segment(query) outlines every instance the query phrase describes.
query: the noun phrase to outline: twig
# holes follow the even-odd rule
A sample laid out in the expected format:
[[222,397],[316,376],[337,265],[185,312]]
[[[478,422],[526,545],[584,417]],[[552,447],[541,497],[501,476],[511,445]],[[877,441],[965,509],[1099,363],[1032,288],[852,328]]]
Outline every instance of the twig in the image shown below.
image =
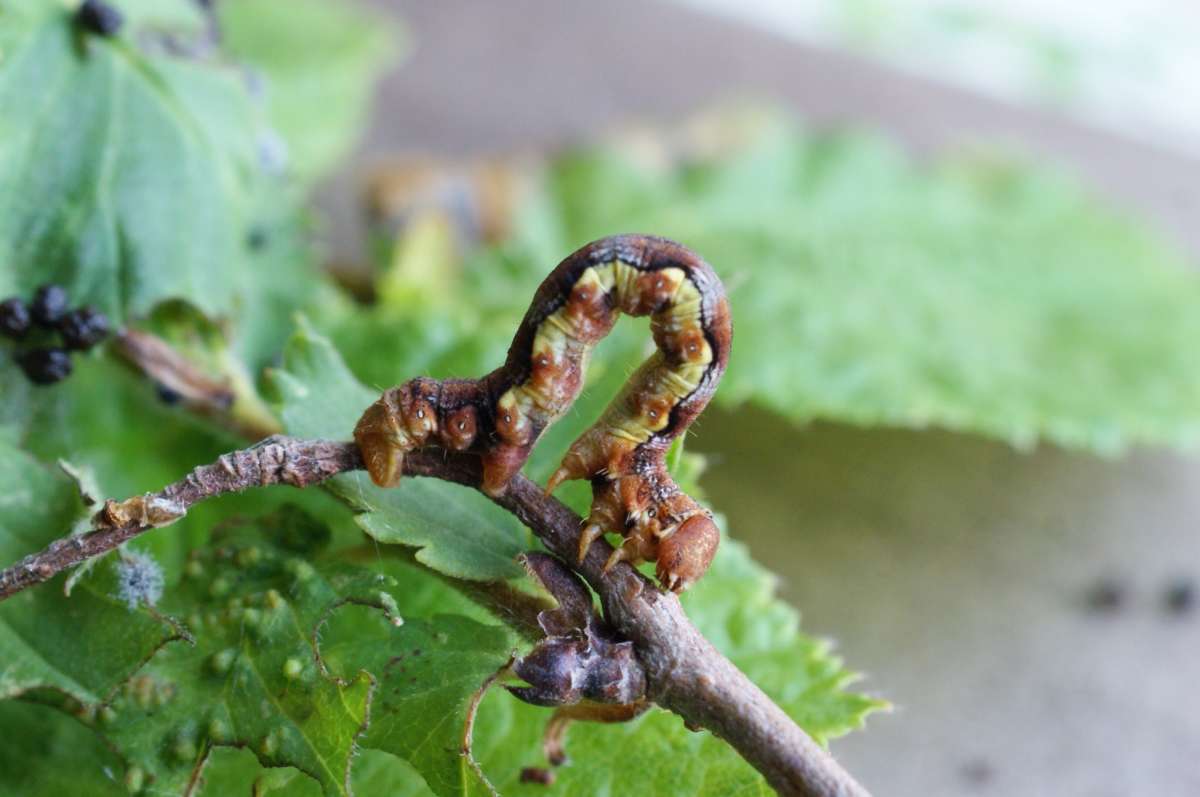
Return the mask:
[[155,383],[161,398],[168,403],[178,403],[199,416],[213,421],[250,440],[261,440],[280,431],[279,423],[264,405],[240,367],[232,365],[217,377],[202,368],[165,340],[144,330],[127,328],[114,335],[111,348],[126,364]]
[[[612,547],[597,541],[578,570],[601,598],[607,620],[625,637],[633,641],[649,680],[648,697],[682,717],[689,729],[707,728],[732,746],[781,794],[809,797],[862,797],[869,794],[755,685],[709,643],[689,621],[675,595],[663,592],[626,563],[602,573]],[[118,503],[110,501],[96,517],[95,531],[62,539],[0,573],[0,601],[65,569],[109,550],[157,525],[173,522],[198,501],[225,493],[274,484],[307,487],[340,473],[363,467],[357,449],[352,443],[272,437],[251,448],[227,454],[156,493]],[[518,517],[560,558],[573,562],[582,521],[577,515],[521,474],[495,502]],[[429,451],[410,454],[405,461],[405,474],[437,478],[474,487],[480,483],[480,463],[475,457]]]
[[251,487],[286,484],[298,487],[311,486],[339,473],[358,469],[362,466],[354,444],[315,440],[306,441],[277,436],[268,438],[253,446],[223,455],[213,464],[197,467],[183,479],[169,485],[157,493],[138,496],[121,502],[107,501],[94,518],[92,531],[56,540],[41,552],[29,556],[0,573],[0,601],[47,580],[59,572],[109,551],[152,528],[169,524],[182,517],[193,504],[218,495],[242,491]]

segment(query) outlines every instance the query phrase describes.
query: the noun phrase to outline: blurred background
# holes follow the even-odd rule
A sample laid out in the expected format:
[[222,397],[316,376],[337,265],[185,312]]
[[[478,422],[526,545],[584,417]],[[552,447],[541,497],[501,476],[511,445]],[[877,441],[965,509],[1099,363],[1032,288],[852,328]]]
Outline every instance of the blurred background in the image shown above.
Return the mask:
[[[832,638],[867,690],[896,706],[831,747],[839,759],[878,795],[1200,795],[1200,695],[1194,687],[1200,624],[1194,594],[1200,555],[1196,460],[1186,454],[1198,431],[1197,289],[1190,273],[1200,253],[1200,107],[1193,88],[1200,73],[1200,10],[1188,2],[979,2],[940,0],[683,0],[677,3],[378,2],[403,25],[406,55],[376,90],[370,124],[351,167],[318,189],[333,262],[362,263],[372,245],[360,208],[365,185],[374,185],[375,214],[406,216],[415,159],[477,170],[483,158],[528,162],[604,142],[672,185],[670,214],[656,216],[658,185],[570,155],[548,167],[559,201],[581,205],[569,238],[637,218],[648,232],[672,232],[704,253],[731,285],[735,322],[750,327],[760,311],[790,337],[742,337],[726,392],[763,379],[771,400],[708,410],[689,445],[711,456],[703,484],[737,536],[780,575],[782,594],[802,611],[807,632]],[[781,306],[739,306],[739,284],[761,278],[779,281]],[[762,229],[712,222],[723,200],[745,208]],[[736,169],[692,166],[729,158],[765,135]],[[764,368],[738,375],[738,358],[779,363],[781,375]]]

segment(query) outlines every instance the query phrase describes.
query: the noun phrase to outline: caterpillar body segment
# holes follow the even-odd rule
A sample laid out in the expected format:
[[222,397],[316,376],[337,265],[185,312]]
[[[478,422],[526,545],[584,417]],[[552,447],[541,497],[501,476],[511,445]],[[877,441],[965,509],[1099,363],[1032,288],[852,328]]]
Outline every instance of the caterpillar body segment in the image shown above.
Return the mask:
[[581,561],[593,541],[606,532],[620,532],[625,538],[608,563],[657,561],[659,581],[670,590],[683,590],[703,574],[715,553],[720,534],[706,510],[676,487],[665,466],[665,452],[707,405],[726,366],[733,333],[724,289],[710,266],[685,247],[661,238],[626,234],[594,241],[566,258],[543,280],[515,336],[503,366],[479,379],[440,380],[417,378],[389,390],[362,415],[354,434],[371,477],[379,486],[394,486],[402,475],[404,453],[430,444],[481,455],[484,491],[500,495],[528,458],[542,433],[572,406],[582,388],[591,348],[611,330],[619,314],[649,317],[657,349],[633,375],[599,420],[573,443],[546,487],[549,493],[565,480],[589,479],[593,486],[593,505],[579,541]]

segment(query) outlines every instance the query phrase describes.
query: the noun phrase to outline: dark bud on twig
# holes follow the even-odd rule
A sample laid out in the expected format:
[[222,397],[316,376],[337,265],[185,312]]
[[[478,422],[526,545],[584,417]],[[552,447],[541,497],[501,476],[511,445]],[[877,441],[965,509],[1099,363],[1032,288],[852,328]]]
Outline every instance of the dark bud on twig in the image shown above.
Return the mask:
[[88,350],[108,336],[109,326],[107,317],[91,306],[85,306],[66,313],[58,323],[64,345],[69,349],[78,350]]
[[575,640],[555,639],[545,639],[536,645],[530,653],[517,661],[513,671],[531,685],[524,687],[506,687],[515,696],[525,702],[538,706],[553,707],[578,703],[583,697],[583,691],[576,682],[581,674],[587,674],[589,662],[583,661],[584,644]]
[[[527,656],[514,660],[511,671],[530,685],[525,687],[505,686],[514,696],[533,705],[558,707],[547,723],[543,739],[543,750],[551,766],[560,766],[567,761],[565,746],[567,730],[574,721],[625,722],[639,715],[651,705],[646,698],[647,681],[644,669],[634,654],[632,642],[623,639],[595,610],[591,594],[584,582],[559,559],[544,553],[528,553],[518,557],[528,572],[548,590],[558,603],[557,609],[539,612],[538,623],[547,635]],[[553,774],[546,770],[530,768],[522,772],[523,782],[551,782],[531,779]]]
[[124,21],[123,16],[116,8],[101,0],[84,0],[76,13],[76,19],[81,28],[89,32],[106,37],[111,37],[119,31]]
[[12,297],[0,303],[0,334],[13,339],[22,339],[28,332],[31,325],[31,318],[29,310],[24,301],[17,297]]
[[68,298],[66,292],[60,285],[48,284],[38,287],[30,307],[32,318],[38,324],[47,328],[55,328],[68,309]]
[[65,350],[56,348],[37,348],[18,354],[15,359],[17,363],[30,381],[39,385],[48,385],[56,383],[68,377],[73,369],[69,354]]
[[548,706],[568,706],[585,699],[604,704],[630,704],[642,702],[645,698],[646,682],[644,671],[634,654],[632,643],[621,639],[594,609],[590,593],[581,579],[559,560],[547,554],[530,553],[522,556],[521,561],[532,576],[542,583],[560,605],[556,610],[540,612],[538,622],[547,635],[528,655],[517,660],[513,666],[514,673],[528,683],[528,687],[507,687],[517,698],[535,705]]
[[182,403],[204,412],[222,413],[228,410],[235,398],[228,384],[210,377],[161,338],[147,332],[126,328],[114,338],[115,351],[138,370],[153,380],[160,399],[169,404]]

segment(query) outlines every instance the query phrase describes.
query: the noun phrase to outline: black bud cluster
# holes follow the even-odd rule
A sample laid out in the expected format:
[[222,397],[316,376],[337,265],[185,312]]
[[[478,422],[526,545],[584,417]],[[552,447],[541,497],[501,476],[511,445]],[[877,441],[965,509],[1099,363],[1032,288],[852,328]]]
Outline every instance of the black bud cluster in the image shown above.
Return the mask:
[[58,325],[64,345],[69,349],[81,351],[90,349],[104,339],[110,330],[106,316],[89,305],[68,311],[60,320]]
[[27,303],[20,297],[11,297],[0,302],[0,335],[20,342],[29,337],[31,332],[36,335],[34,344],[17,352],[12,358],[32,383],[39,385],[50,385],[65,379],[72,371],[71,351],[86,351],[102,341],[109,334],[109,324],[106,316],[89,305],[70,309],[68,295],[61,286],[50,284],[37,288],[32,300]]

